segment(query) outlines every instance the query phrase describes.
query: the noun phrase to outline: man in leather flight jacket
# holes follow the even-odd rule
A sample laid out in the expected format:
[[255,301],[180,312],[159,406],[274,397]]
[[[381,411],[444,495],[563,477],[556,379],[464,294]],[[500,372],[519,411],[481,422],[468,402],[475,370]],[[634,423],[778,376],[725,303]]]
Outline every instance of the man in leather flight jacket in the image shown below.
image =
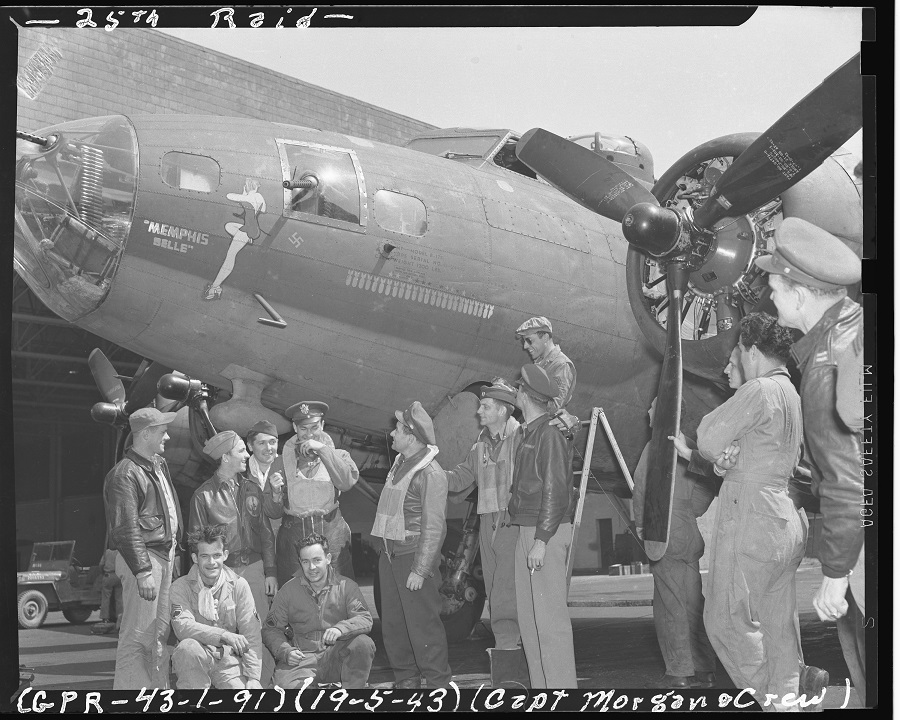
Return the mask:
[[515,405],[523,412],[522,438],[515,455],[511,495],[508,507],[511,524],[519,526],[519,538],[515,553],[516,598],[519,624],[532,688],[577,688],[572,631],[567,604],[566,559],[571,540],[575,499],[571,478],[572,446],[562,434],[550,424],[552,418],[547,412],[547,401],[557,394],[558,387],[542,368],[530,363],[523,368]]
[[116,656],[114,690],[134,690],[142,688],[167,689],[169,680],[169,658],[167,649],[170,621],[169,591],[176,545],[182,523],[178,501],[165,460],[160,455],[168,438],[166,430],[176,413],[162,413],[152,408],[143,408],[132,413],[129,419],[134,444],[107,475],[104,482],[104,499],[110,548],[118,550],[116,573],[121,580],[124,607]]
[[[191,500],[188,530],[193,533],[206,526],[223,525],[226,530],[227,565],[250,586],[260,623],[264,621],[269,609],[269,596],[274,596],[277,589],[275,551],[275,541],[269,519],[264,510],[264,495],[258,484],[245,476],[248,455],[244,441],[233,431],[223,431],[209,439],[204,446],[204,453],[221,462],[213,476],[197,488]],[[263,687],[267,686],[274,672],[275,662],[267,650],[263,649],[261,682]]]
[[383,547],[379,559],[379,575],[382,615],[382,636],[398,689],[419,689],[423,678],[429,688],[448,687],[451,680],[446,634],[440,617],[441,549],[446,533],[446,513],[448,484],[445,472],[434,458],[438,453],[432,421],[420,402],[414,401],[404,412],[395,411],[396,427],[392,432],[392,447],[398,454],[385,482],[379,501],[371,535],[382,539]]
[[861,280],[861,262],[854,252],[835,236],[803,220],[788,217],[776,232],[776,253],[757,259],[755,264],[770,273],[769,281],[780,324],[804,331],[804,337],[793,345],[792,353],[803,376],[800,388],[807,455],[814,465],[813,492],[819,497],[823,525],[818,549],[824,578],[813,604],[822,622],[836,621],[844,657],[861,701],[865,707],[865,540],[861,512],[863,505],[863,466],[861,461],[863,420],[863,315],[861,306],[848,297],[846,288]]

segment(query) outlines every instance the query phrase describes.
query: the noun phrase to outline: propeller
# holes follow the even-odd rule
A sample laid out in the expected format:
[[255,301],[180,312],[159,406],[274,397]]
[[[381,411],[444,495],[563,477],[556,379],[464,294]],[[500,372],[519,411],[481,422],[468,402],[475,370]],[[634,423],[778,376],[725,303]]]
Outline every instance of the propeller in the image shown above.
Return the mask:
[[609,219],[621,222],[625,239],[638,250],[654,257],[665,269],[668,309],[666,341],[651,442],[651,454],[645,499],[644,526],[645,548],[650,559],[659,560],[667,546],[672,484],[677,454],[669,437],[679,432],[682,388],[682,353],[680,332],[682,305],[690,274],[702,268],[715,239],[715,224],[724,218],[739,216],[767,203],[808,175],[853,135],[862,125],[860,59],[858,53],[794,106],[743,152],[719,178],[706,201],[697,211],[660,207],[658,200],[627,173],[597,153],[539,128],[527,131],[518,142],[515,153],[522,162],[576,202]]
[[169,371],[164,365],[144,359],[130,382],[127,392],[122,381],[123,377],[117,374],[113,365],[99,348],[95,348],[89,355],[88,362],[91,372],[98,387],[105,400],[94,405],[91,410],[92,417],[95,421],[124,427],[129,415],[136,410],[149,404],[157,396],[157,381]]
[[658,205],[656,198],[629,174],[589,149],[540,128],[535,128],[525,133],[518,142],[516,148],[516,157],[569,197],[589,209],[609,219],[621,222],[630,208],[639,203],[648,202]]
[[91,372],[97,385],[107,402],[117,404],[124,403],[126,396],[125,386],[117,374],[113,365],[99,348],[95,348],[89,355],[88,362]]
[[136,410],[147,405],[157,397],[157,384],[160,379],[172,370],[157,362],[144,359],[138,368],[128,388],[128,395],[124,410],[129,415]]

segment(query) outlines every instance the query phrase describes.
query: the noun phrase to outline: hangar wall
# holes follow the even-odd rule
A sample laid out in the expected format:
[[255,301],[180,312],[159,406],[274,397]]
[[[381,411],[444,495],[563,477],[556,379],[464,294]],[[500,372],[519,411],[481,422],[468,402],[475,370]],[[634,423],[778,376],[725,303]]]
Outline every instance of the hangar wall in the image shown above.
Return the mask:
[[42,45],[58,49],[62,56],[39,96],[32,101],[19,92],[18,127],[28,130],[78,118],[120,113],[158,113],[203,114],[253,118],[336,131],[378,141],[400,145],[416,134],[435,127],[426,123],[223,54],[218,53],[150,29],[25,29],[20,30],[18,56],[20,69]]

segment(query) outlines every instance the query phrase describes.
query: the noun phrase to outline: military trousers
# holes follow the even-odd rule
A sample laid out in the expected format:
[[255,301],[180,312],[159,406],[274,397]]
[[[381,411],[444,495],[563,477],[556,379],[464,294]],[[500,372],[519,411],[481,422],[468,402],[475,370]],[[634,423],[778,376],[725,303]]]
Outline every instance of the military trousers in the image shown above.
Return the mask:
[[737,688],[752,688],[759,699],[770,693],[779,698],[763,710],[788,710],[781,701],[785,696],[798,693],[800,666],[802,659],[795,579],[796,572],[805,552],[808,523],[804,511],[797,511],[787,492],[785,479],[778,488],[766,484],[740,480],[732,482],[727,478],[720,491],[718,513],[713,535],[704,617],[706,629],[714,650]]
[[120,553],[116,559],[116,572],[122,585],[123,609],[115,663],[114,690],[138,690],[142,688],[169,689],[169,657],[167,644],[170,628],[170,610],[169,593],[172,576],[173,548],[166,561],[150,551],[151,571],[157,590],[155,599],[151,601],[140,598],[137,579]]
[[211,647],[189,638],[179,642],[172,656],[172,666],[177,678],[177,688],[190,690],[211,688],[218,689],[245,689],[249,678],[244,674],[241,659],[233,653],[229,646]]
[[527,564],[527,556],[533,545],[536,527],[520,526],[515,559],[516,597],[519,624],[532,688],[577,688],[572,629],[567,602],[566,562],[572,535],[572,523],[562,523],[546,545],[543,568],[532,573]]
[[410,591],[406,586],[415,556],[411,553],[390,558],[383,550],[379,558],[379,572],[382,615],[382,634],[386,651],[397,682],[419,677],[424,678],[429,688],[448,687],[452,676],[448,660],[448,649],[446,636],[440,613],[442,603],[439,591],[441,577],[438,557],[432,569],[434,576],[425,578],[422,587],[416,591]]
[[101,619],[111,621],[116,620],[121,622],[124,610],[123,595],[122,585],[118,575],[114,573],[104,573],[102,585],[100,609]]
[[838,636],[853,685],[856,689],[861,703],[866,707],[865,644],[865,550],[864,547],[850,577],[850,584],[846,596],[848,607],[847,613],[837,621]]
[[514,649],[519,646],[520,636],[517,617],[515,579],[515,552],[520,527],[510,525],[508,513],[504,510],[500,512],[487,513],[480,515],[480,543],[481,561],[489,610],[491,629],[495,638],[495,647],[499,649]]
[[704,603],[699,565],[704,546],[691,503],[676,498],[672,507],[668,546],[661,560],[649,562],[654,579],[653,612],[655,629],[668,676],[689,677],[698,672],[714,672],[716,667],[716,655],[710,643],[703,621]]
[[[230,567],[237,575],[244,578],[250,587],[261,628],[268,614],[270,599],[265,592],[265,577],[263,560],[261,559],[248,565],[238,564]],[[262,665],[260,682],[263,688],[270,687],[275,667],[275,661],[270,651],[263,644],[261,661]]]
[[284,662],[277,665],[274,673],[275,685],[285,689],[300,689],[306,678],[315,678],[316,683],[334,683],[339,682],[344,689],[360,689],[366,687],[369,675],[376,650],[374,641],[367,635],[358,635],[345,640],[339,639],[334,645],[328,646],[321,652],[304,651],[305,656],[297,666],[291,666]]

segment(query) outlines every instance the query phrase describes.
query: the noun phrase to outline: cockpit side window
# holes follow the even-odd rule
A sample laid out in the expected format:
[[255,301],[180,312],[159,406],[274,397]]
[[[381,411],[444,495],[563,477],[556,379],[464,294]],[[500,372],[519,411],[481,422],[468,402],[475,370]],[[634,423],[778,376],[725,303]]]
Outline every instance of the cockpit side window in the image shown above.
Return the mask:
[[187,153],[173,151],[165,154],[161,161],[160,171],[164,183],[175,188],[206,193],[211,193],[219,187],[221,173],[219,164],[213,159],[209,157]]
[[515,151],[517,139],[509,139],[495,154],[492,161],[499,166],[533,179],[537,178],[536,173],[518,159]]
[[386,190],[379,190],[375,193],[374,202],[375,222],[383,229],[407,235],[419,237],[423,236],[427,230],[426,207],[418,198]]
[[284,179],[290,186],[285,188],[285,215],[304,220],[361,231],[365,229],[366,221],[365,187],[358,160],[352,150],[296,141],[278,140]]

